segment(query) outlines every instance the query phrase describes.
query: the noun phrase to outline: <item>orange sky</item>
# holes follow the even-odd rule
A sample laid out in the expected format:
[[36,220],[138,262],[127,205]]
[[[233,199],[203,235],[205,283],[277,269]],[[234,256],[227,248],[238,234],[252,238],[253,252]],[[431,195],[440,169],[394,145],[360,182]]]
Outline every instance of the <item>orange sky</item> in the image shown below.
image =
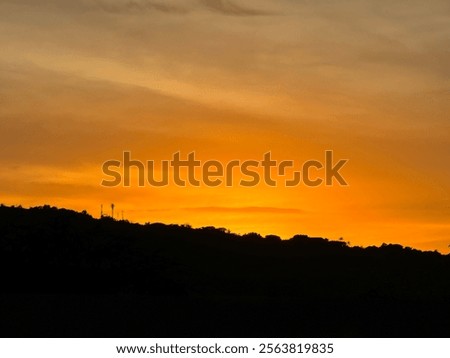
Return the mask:
[[[48,204],[84,210],[98,217],[101,204],[115,203],[128,220],[222,226],[240,233],[252,231],[278,234],[286,239],[298,232],[333,239],[341,237],[357,246],[395,242],[410,246],[447,252],[450,241],[450,99],[450,2],[442,0],[397,2],[379,1],[343,1],[251,0],[241,1],[197,0],[171,1],[117,0],[81,1],[55,0],[8,0],[0,2],[0,165],[0,202],[26,206]],[[262,185],[252,188],[231,187],[168,188],[101,188],[101,164],[108,159],[121,159],[123,150],[131,150],[133,157],[144,161],[169,159],[179,149],[184,157],[193,150],[201,160],[259,159],[269,150],[275,159],[302,162],[309,159],[321,159],[330,148],[339,159],[350,159],[342,172],[350,186],[278,188]]]

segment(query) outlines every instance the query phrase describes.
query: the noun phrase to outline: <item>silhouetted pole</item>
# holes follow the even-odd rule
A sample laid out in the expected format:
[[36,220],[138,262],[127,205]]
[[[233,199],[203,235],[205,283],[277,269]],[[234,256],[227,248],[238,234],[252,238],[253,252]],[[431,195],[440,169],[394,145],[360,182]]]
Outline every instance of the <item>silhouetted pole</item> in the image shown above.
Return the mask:
[[100,218],[104,217],[103,216],[103,204],[101,204],[101,213]]
[[114,210],[115,206],[116,205],[112,204],[111,205],[112,218],[114,219]]

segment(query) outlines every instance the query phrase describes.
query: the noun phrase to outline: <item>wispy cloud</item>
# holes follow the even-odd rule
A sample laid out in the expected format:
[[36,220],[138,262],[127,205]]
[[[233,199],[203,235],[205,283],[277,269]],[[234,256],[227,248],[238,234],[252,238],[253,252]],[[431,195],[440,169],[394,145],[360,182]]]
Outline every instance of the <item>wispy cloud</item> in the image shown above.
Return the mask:
[[188,211],[205,212],[213,212],[234,213],[232,212],[241,213],[262,213],[283,214],[297,214],[304,213],[304,211],[299,209],[291,208],[269,207],[250,206],[244,207],[227,207],[212,206],[208,207],[198,207],[184,208]]
[[143,0],[132,0],[124,2],[118,3],[114,3],[102,1],[97,1],[97,7],[106,12],[113,13],[135,12],[150,11],[154,11],[172,14],[184,14],[189,12],[189,9],[179,5],[170,4],[166,2],[166,3]]
[[210,10],[224,15],[233,16],[262,16],[273,15],[274,13],[267,11],[256,9],[254,9],[235,4],[231,1],[227,0],[201,0],[201,3]]

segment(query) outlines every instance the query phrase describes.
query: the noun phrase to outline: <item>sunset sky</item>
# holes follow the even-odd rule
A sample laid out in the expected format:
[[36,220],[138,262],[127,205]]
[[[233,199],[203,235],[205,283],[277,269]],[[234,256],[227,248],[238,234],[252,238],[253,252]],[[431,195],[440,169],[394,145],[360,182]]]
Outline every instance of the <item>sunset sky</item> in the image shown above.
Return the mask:
[[[338,1],[326,0],[97,0],[0,0],[0,202],[9,205],[33,206],[46,204],[86,211],[98,218],[102,203],[108,213],[111,202],[132,222],[160,222],[223,227],[239,233],[256,232],[288,238],[297,233],[336,239],[342,237],[353,245],[378,245],[388,242],[449,253],[450,233],[450,4],[448,0],[411,1],[357,0]],[[261,184],[254,188],[232,187],[132,187],[102,188],[102,163],[110,159],[120,160],[125,149],[140,161],[170,159],[177,150],[184,156],[193,151],[202,160],[260,159],[269,150],[276,160],[292,160],[299,164],[310,159],[323,160],[325,150],[333,150],[337,159],[350,159],[342,171],[349,186],[271,187]]]

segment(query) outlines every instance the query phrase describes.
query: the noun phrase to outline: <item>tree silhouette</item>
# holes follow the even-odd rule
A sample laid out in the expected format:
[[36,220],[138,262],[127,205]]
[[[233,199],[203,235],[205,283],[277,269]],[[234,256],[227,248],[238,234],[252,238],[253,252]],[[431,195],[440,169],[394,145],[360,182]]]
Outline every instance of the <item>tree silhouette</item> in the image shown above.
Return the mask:
[[380,247],[351,247],[343,240],[333,240],[301,234],[284,241],[276,235],[262,236],[256,233],[237,235],[223,228],[206,227],[195,229],[188,225],[167,225],[159,223],[135,224],[108,217],[96,219],[87,214],[48,206],[27,209],[0,205],[0,268],[4,274],[0,286],[0,332],[5,336],[84,336],[181,336],[220,337],[345,336],[386,337],[402,336],[417,337],[450,335],[450,299],[450,257],[436,252],[425,252],[393,244],[384,244]]

